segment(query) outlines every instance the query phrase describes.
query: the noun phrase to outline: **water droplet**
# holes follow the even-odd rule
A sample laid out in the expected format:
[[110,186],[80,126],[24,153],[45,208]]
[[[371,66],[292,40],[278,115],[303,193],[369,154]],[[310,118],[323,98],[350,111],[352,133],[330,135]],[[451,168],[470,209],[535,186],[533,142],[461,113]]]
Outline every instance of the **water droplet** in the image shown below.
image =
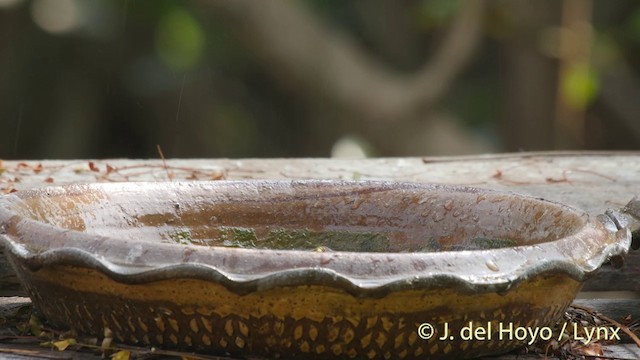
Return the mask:
[[495,272],[501,271],[500,270],[496,263],[492,260],[487,260],[485,264],[486,264],[487,268]]

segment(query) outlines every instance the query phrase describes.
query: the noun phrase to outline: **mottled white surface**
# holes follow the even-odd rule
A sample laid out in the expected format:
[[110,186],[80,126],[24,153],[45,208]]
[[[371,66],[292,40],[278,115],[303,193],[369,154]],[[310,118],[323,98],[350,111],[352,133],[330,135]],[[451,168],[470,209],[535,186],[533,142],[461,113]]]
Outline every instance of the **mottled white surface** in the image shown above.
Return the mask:
[[475,187],[501,189],[533,195],[579,207],[593,213],[600,213],[611,207],[621,207],[636,194],[640,194],[640,152],[569,153],[530,153],[487,155],[460,157],[413,158],[345,159],[216,159],[168,160],[164,163],[160,160],[134,160],[120,159],[91,161],[95,171],[90,170],[89,160],[57,161],[4,161],[0,166],[6,170],[0,175],[0,191],[5,192],[13,188],[19,190],[50,185],[111,181],[150,181],[227,179],[275,179],[279,178],[314,179],[374,179],[467,185]]

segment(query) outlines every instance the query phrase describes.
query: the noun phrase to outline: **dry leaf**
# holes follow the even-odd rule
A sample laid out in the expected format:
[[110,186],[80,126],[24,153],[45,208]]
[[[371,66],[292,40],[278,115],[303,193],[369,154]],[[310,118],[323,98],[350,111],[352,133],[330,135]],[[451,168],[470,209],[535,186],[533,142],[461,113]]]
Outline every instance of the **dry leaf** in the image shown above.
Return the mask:
[[604,353],[602,347],[599,343],[591,343],[591,344],[583,346],[576,346],[576,350],[577,350],[579,354],[587,356],[600,356],[604,355]]
[[42,325],[40,320],[36,316],[32,314],[29,320],[29,327],[32,334],[37,337],[41,335],[42,333]]
[[130,351],[126,350],[123,350],[116,352],[112,357],[113,360],[129,360],[130,358]]
[[56,350],[62,351],[66,350],[68,347],[76,344],[76,340],[72,338],[63,340],[53,342],[53,346],[54,346],[58,349]]

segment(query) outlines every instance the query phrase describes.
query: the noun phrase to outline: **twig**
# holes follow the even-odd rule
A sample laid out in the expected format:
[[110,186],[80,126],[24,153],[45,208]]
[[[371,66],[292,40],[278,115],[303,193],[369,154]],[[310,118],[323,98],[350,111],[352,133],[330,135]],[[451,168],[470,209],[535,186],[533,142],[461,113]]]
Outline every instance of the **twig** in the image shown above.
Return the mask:
[[585,311],[589,313],[598,318],[608,322],[613,325],[618,327],[630,337],[639,348],[640,346],[640,339],[626,326],[610,318],[599,313],[597,313],[592,310],[576,304],[572,304],[571,307]]
[[572,169],[569,171],[578,172],[589,174],[603,178],[611,181],[612,182],[617,182],[617,179],[613,177],[602,174],[595,171],[579,169]]
[[167,176],[170,181],[173,180],[173,175],[168,169],[165,158],[160,145],[158,143],[157,146],[157,150],[162,161],[164,169],[166,170]]

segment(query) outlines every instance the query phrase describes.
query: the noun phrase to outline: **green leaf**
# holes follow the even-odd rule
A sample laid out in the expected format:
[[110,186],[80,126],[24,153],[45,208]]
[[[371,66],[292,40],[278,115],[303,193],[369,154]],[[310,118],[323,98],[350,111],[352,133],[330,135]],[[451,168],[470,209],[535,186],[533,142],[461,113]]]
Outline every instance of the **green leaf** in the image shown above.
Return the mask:
[[[463,0],[424,0],[419,3],[418,11],[416,13],[418,23],[427,28],[438,26],[450,19],[464,3]],[[466,0],[470,2],[475,0]]]
[[629,19],[626,25],[626,35],[632,39],[636,42],[640,42],[640,8],[638,8],[627,18]]
[[599,86],[597,75],[590,68],[587,64],[575,64],[568,69],[561,81],[561,89],[563,97],[568,105],[576,109],[585,109],[594,99],[597,94]]
[[204,35],[200,24],[188,13],[184,9],[177,8],[171,10],[161,18],[156,31],[156,47],[159,57],[169,66],[177,70],[186,70],[196,65],[201,60],[204,44]]

